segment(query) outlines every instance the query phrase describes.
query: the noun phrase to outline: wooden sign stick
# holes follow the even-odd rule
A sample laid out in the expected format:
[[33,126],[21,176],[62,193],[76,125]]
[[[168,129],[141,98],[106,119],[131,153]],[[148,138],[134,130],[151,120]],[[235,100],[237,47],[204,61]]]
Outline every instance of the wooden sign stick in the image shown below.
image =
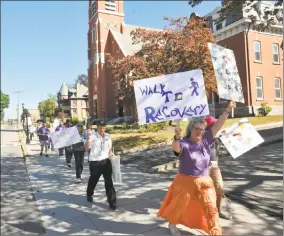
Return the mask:
[[234,118],[234,108],[232,108],[231,115],[232,118]]

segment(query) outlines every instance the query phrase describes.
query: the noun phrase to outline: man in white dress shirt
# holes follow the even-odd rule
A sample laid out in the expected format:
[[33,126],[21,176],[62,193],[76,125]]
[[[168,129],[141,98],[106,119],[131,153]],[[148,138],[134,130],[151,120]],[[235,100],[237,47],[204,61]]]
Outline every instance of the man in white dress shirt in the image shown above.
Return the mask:
[[109,205],[111,210],[116,210],[116,195],[112,179],[112,167],[111,162],[109,158],[112,153],[112,143],[111,138],[109,134],[105,133],[105,128],[106,124],[102,121],[98,125],[98,131],[96,132],[90,133],[85,143],[85,150],[91,149],[89,158],[90,172],[90,177],[88,182],[87,191],[87,199],[89,202],[93,202],[93,198],[94,190],[99,180],[101,175],[103,175],[105,183],[106,194]]

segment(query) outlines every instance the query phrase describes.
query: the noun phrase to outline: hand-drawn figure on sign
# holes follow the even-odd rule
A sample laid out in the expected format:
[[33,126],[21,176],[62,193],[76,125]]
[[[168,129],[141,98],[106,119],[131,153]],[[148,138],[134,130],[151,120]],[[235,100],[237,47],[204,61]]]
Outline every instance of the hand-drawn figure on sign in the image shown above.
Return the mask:
[[197,97],[199,94],[197,90],[199,87],[198,82],[194,81],[194,79],[192,78],[190,79],[191,83],[191,87],[189,87],[190,89],[193,88],[191,96],[193,96],[195,94]]

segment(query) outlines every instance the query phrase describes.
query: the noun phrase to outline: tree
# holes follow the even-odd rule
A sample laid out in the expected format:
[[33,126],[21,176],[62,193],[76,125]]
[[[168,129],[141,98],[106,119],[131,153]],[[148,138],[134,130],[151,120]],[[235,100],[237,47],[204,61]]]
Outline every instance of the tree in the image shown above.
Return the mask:
[[80,76],[79,74],[76,80],[75,79],[75,83],[74,87],[75,87],[77,82],[79,82],[79,83],[84,85],[84,86],[88,87],[88,76],[84,74],[80,74]]
[[44,119],[49,118],[49,119],[53,117],[54,117],[57,106],[57,104],[56,97],[53,95],[49,95],[49,98],[45,100],[40,102],[38,107],[41,115],[42,115]]
[[[268,26],[274,25],[278,22],[282,24],[283,22],[283,0],[277,0],[275,1],[274,2],[274,8],[270,8],[270,10],[267,6],[264,10],[264,21],[262,22],[258,22],[256,16],[252,14],[248,16],[251,20],[251,23],[254,29],[256,29],[260,31],[264,31]],[[246,12],[249,13],[254,11],[259,12],[259,11],[258,7],[256,3],[262,1],[258,0],[249,0],[251,1],[243,0],[222,0],[222,7],[219,12],[219,18],[214,21],[217,23],[224,21],[231,13],[245,9]],[[205,0],[190,0],[188,2],[191,7],[196,7],[194,6],[198,5],[204,1]]]
[[4,118],[4,109],[8,108],[10,103],[9,95],[7,94],[5,94],[1,91],[0,90],[1,94],[1,101],[0,108],[1,118],[1,122]]
[[133,85],[133,81],[165,74],[177,73],[177,72],[196,69],[202,69],[206,88],[207,96],[210,97],[212,91],[217,92],[215,77],[212,63],[210,53],[208,49],[208,42],[215,43],[215,40],[209,28],[205,27],[206,23],[205,19],[183,17],[176,19],[165,18],[169,23],[168,27],[163,31],[151,31],[143,29],[137,29],[131,33],[134,44],[142,43],[143,45],[141,50],[132,56],[123,57],[119,52],[117,57],[113,57],[107,53],[106,58],[106,65],[110,70],[115,82],[120,82],[120,88],[118,94],[119,98],[125,104],[131,105],[135,106],[135,102]]

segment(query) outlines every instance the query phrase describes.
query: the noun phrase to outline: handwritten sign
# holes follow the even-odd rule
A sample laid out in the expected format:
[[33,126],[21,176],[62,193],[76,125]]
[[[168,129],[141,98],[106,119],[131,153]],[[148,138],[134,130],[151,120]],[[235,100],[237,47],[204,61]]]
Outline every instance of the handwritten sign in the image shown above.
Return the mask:
[[134,82],[134,88],[139,120],[139,125],[165,121],[204,116],[209,115],[209,110],[206,95],[202,70],[193,70],[190,71],[166,75],[140,80]]
[[242,87],[240,77],[238,71],[234,54],[232,50],[216,45],[217,44],[208,43],[209,48],[212,60],[215,73],[219,96],[221,98],[238,102],[244,103],[244,99]]
[[222,131],[217,135],[219,135],[221,140],[233,158],[236,158],[243,154],[265,141],[263,139],[256,130],[249,122],[247,118],[243,118],[229,127]]
[[78,131],[77,127],[71,127],[52,133],[51,133],[50,137],[54,146],[56,149],[68,146],[81,142],[81,138],[78,132]]

